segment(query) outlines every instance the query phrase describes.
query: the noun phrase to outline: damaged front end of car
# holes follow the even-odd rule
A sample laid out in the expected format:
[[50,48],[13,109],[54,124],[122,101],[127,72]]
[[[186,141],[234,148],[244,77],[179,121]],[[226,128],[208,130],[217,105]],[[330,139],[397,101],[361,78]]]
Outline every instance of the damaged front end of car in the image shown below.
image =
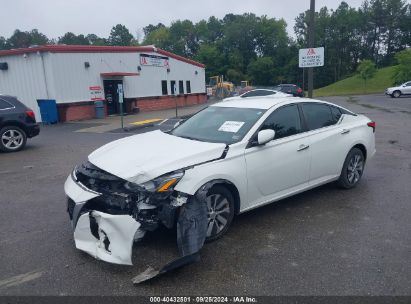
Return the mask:
[[171,229],[177,222],[177,210],[189,201],[190,196],[180,192],[174,191],[174,187],[183,176],[185,171],[176,171],[159,177],[139,185],[118,177],[98,168],[89,161],[75,168],[65,183],[65,191],[68,197],[67,208],[74,231],[74,239],[77,248],[88,253],[98,259],[112,263],[119,264],[132,265],[131,257],[133,243],[143,237],[147,231],[154,231],[161,224]]

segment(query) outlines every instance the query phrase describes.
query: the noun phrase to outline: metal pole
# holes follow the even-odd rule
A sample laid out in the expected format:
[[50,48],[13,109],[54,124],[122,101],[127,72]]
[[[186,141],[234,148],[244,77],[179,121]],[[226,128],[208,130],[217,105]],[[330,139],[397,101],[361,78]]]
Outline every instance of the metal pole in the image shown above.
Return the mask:
[[175,113],[176,119],[178,116],[178,106],[177,99],[176,95],[174,95],[175,103]]
[[303,74],[302,81],[302,88],[304,94],[305,91],[305,71],[303,67],[302,69]]
[[121,122],[121,128],[124,129],[124,120],[123,113],[124,115],[123,106],[124,101],[123,96],[123,86],[122,84],[118,84],[118,90],[117,88],[118,96],[118,100],[120,108]]
[[[308,47],[310,48],[314,48],[315,46],[315,0],[310,0],[310,9],[309,30],[309,35],[308,40],[309,38],[309,43]],[[314,77],[313,72],[313,68],[311,67],[309,68],[308,69],[308,97],[312,99],[313,91],[313,79]]]

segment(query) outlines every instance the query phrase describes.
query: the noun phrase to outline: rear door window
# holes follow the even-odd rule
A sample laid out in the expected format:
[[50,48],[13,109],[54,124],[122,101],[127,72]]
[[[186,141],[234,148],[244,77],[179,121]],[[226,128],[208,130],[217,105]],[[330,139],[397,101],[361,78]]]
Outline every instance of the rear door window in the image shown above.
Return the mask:
[[335,124],[331,110],[329,106],[325,104],[313,103],[304,103],[302,106],[305,119],[309,130],[313,130],[329,126]]
[[9,109],[9,108],[13,108],[13,105],[12,105],[6,101],[0,98],[0,110]]
[[264,96],[273,95],[277,93],[269,90],[254,90],[256,91],[252,91],[248,92],[241,96],[242,97],[244,98],[247,97]]

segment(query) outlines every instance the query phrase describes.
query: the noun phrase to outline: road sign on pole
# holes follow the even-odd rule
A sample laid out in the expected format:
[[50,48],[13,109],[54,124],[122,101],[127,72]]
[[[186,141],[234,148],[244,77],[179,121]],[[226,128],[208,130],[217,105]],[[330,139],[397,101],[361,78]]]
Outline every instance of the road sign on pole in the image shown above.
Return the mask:
[[[315,44],[315,0],[310,0],[310,11],[308,29],[308,47],[310,48],[314,48]],[[313,93],[314,75],[313,71],[313,67],[309,67],[308,70],[308,97],[312,99]]]
[[300,49],[299,52],[299,66],[300,68],[304,68],[315,67],[324,66],[324,47],[320,47],[318,48],[314,48]]

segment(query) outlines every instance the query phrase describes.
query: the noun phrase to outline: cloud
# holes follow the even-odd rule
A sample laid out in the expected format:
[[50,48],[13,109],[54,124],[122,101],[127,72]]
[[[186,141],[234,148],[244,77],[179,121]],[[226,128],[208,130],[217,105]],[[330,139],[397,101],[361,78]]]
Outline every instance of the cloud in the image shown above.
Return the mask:
[[[251,1],[241,0],[205,0],[201,1],[191,0],[159,0],[155,1],[127,0],[35,0],[20,0],[16,1],[8,1],[7,6],[8,14],[3,14],[0,23],[0,36],[9,37],[15,29],[28,30],[35,28],[44,33],[50,38],[57,38],[69,31],[78,34],[86,34],[93,33],[102,37],[108,37],[112,27],[119,23],[126,25],[134,36],[146,25],[162,22],[168,26],[173,20],[188,19],[194,22],[205,19],[213,15],[220,18],[229,13],[240,14],[247,12],[251,12],[257,15],[265,15],[279,19],[283,18],[287,21],[289,33],[293,33],[294,19],[302,12],[309,9],[310,0],[289,0],[285,1],[271,0],[255,0]],[[341,1],[331,0],[316,0],[317,11],[321,6],[336,9]],[[362,0],[345,1],[351,6],[356,7],[361,6]]]

